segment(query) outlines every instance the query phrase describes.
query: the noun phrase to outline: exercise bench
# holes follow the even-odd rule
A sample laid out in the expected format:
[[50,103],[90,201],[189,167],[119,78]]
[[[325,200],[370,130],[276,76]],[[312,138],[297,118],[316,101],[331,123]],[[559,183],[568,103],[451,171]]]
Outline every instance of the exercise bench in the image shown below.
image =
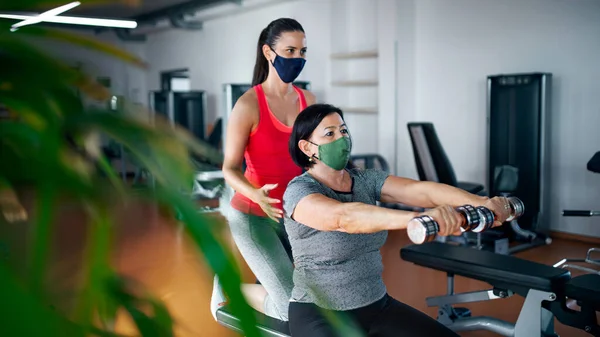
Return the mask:
[[[462,246],[433,242],[417,245],[410,245],[401,249],[400,255],[403,260],[422,266],[448,273],[448,295],[426,298],[428,306],[438,307],[438,320],[456,332],[462,331],[483,330],[491,331],[503,336],[525,337],[546,336],[558,336],[554,330],[554,317],[563,324],[583,330],[594,336],[600,336],[600,329],[596,314],[600,309],[600,274],[589,274],[573,277],[568,270],[526,260],[508,255],[503,255]],[[525,300],[517,320],[514,324],[496,318],[484,316],[472,317],[467,313],[457,311],[453,304],[483,301],[509,297],[515,294],[522,296]],[[483,281],[491,285],[491,289],[458,294],[454,293],[454,275]],[[575,300],[581,308],[580,312],[567,308],[568,300]]]

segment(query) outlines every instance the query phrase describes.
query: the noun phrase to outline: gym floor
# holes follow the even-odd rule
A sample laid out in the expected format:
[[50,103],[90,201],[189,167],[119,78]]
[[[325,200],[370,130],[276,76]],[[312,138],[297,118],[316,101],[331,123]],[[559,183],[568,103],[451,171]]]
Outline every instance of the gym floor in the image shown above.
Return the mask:
[[[155,207],[139,204],[130,204],[127,208],[119,210],[117,214],[119,232],[115,242],[116,246],[113,258],[114,264],[118,271],[138,281],[166,303],[177,321],[177,336],[239,336],[215,323],[208,309],[212,287],[212,274],[176,224],[165,219]],[[435,317],[435,309],[426,307],[425,297],[445,294],[446,280],[444,273],[419,267],[403,261],[399,257],[399,249],[409,243],[404,232],[391,233],[382,251],[385,269],[384,278],[391,295],[404,302]],[[65,203],[57,217],[56,253],[52,256],[51,268],[47,283],[53,285],[53,291],[64,299],[66,294],[72,293],[80,269],[81,245],[85,236],[85,217],[82,211]],[[520,257],[543,263],[552,264],[565,257],[584,257],[587,250],[591,245],[574,241],[555,239],[551,246],[540,247],[520,253]],[[476,315],[485,315],[515,322],[524,299],[514,296],[512,298],[465,305]],[[486,288],[486,284],[477,281],[456,277],[455,292],[472,291]],[[590,336],[581,331],[557,323],[556,328],[560,336],[581,337]],[[12,257],[26,247],[26,236],[29,231],[28,226],[23,226],[19,238],[15,237],[17,244],[11,252]],[[131,322],[121,318],[117,324],[121,333],[131,333]],[[248,282],[254,282],[254,277],[245,265],[241,262],[243,278]],[[487,332],[465,332],[461,336],[497,336]],[[220,218],[224,240],[229,241],[224,220]],[[31,198],[24,198],[24,203],[31,207]]]

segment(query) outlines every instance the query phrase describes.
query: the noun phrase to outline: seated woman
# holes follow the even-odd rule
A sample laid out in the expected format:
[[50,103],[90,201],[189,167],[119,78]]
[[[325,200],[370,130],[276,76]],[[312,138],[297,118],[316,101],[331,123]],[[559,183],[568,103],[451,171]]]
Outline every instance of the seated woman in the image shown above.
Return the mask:
[[[382,278],[383,267],[380,249],[386,241],[387,231],[405,229],[408,222],[415,217],[427,214],[439,223],[441,236],[460,234],[460,216],[453,208],[467,204],[487,207],[497,215],[496,227],[509,217],[506,198],[488,198],[471,194],[447,185],[392,176],[381,170],[345,169],[350,156],[352,141],[341,110],[331,105],[315,104],[305,109],[295,120],[289,145],[292,159],[307,171],[291,181],[284,194],[285,226],[292,248],[295,265],[293,277],[294,285],[289,307],[289,321],[292,336],[336,336],[327,314],[340,314],[350,319],[361,332],[370,336],[459,336],[427,315],[389,296]],[[430,209],[423,214],[390,209],[376,206],[377,201],[412,205]]]

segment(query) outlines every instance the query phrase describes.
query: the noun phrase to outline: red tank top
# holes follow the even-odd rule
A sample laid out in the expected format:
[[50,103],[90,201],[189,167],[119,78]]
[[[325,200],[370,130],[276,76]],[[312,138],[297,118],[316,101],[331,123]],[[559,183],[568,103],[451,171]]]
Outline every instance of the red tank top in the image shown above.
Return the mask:
[[[276,188],[270,191],[269,197],[280,200],[279,204],[272,204],[282,210],[283,195],[288,184],[292,179],[302,173],[302,169],[293,162],[289,153],[289,139],[291,135],[292,128],[279,121],[269,108],[261,83],[253,88],[256,93],[259,105],[259,123],[255,130],[251,132],[244,155],[246,166],[245,177],[254,187],[259,188],[267,184],[279,184]],[[236,192],[231,200],[231,206],[238,211],[259,216],[267,216],[258,205],[240,193]],[[294,90],[298,94],[301,112],[306,108],[306,100],[302,90],[294,86]]]

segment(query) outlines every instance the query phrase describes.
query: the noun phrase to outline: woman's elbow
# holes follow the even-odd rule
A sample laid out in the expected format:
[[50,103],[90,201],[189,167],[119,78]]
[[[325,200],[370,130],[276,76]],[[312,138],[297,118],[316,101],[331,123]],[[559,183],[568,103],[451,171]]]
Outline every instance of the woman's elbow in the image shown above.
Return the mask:
[[238,171],[240,172],[242,171],[240,166],[233,163],[228,163],[230,162],[225,161],[222,166],[222,169],[225,180],[230,179],[233,174]]

